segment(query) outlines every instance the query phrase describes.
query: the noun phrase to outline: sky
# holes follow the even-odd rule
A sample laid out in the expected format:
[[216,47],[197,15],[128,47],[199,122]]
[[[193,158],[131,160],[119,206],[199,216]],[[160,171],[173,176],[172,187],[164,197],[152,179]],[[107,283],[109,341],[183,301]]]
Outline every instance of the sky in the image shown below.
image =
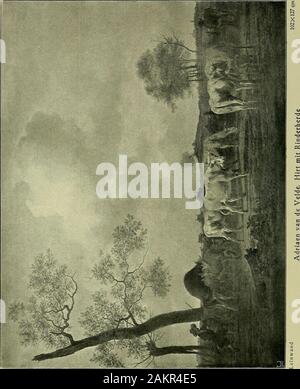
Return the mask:
[[[127,154],[129,161],[143,162],[149,166],[151,162],[169,162],[180,161],[183,152],[192,150],[199,114],[196,88],[190,96],[179,102],[175,112],[146,94],[143,83],[136,75],[136,62],[145,50],[153,48],[161,35],[175,33],[194,49],[193,24],[194,2],[48,2],[4,2],[1,35],[6,43],[6,63],[2,68],[2,235],[2,295],[6,303],[29,297],[28,276],[33,258],[50,247],[58,261],[65,263],[76,272],[79,288],[75,318],[91,302],[90,297],[98,285],[90,281],[90,270],[97,261],[99,249],[110,249],[112,231],[131,212],[149,231],[150,256],[159,256],[164,259],[173,277],[169,296],[162,301],[147,296],[147,303],[153,315],[167,311],[199,306],[199,301],[188,295],[183,286],[183,275],[193,266],[199,255],[198,236],[200,231],[196,221],[196,211],[185,210],[184,199],[138,199],[99,200],[96,195],[96,166],[102,162],[117,163],[120,154]],[[43,345],[25,349],[16,335],[17,326],[9,322],[2,326],[3,361],[6,366],[36,366],[31,357],[45,351]],[[89,362],[91,349],[66,358],[42,362],[39,366],[97,367]],[[191,343],[188,325],[179,325],[165,330],[165,344]],[[173,356],[156,360],[157,366],[179,367],[196,365],[194,358]],[[76,336],[83,336],[73,320]]]

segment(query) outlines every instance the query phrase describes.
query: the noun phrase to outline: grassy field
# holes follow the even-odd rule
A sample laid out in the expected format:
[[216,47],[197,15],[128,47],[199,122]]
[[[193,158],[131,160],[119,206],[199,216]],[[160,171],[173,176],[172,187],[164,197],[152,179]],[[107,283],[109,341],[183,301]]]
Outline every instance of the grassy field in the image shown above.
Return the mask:
[[[276,366],[277,361],[284,361],[285,289],[285,8],[284,3],[249,2],[237,3],[197,3],[195,13],[195,27],[198,64],[201,75],[204,79],[205,49],[212,46],[221,46],[232,45],[236,46],[251,45],[250,49],[234,49],[242,59],[250,56],[252,63],[247,70],[247,75],[257,83],[257,90],[242,96],[258,101],[256,110],[246,111],[223,115],[205,114],[209,109],[205,80],[199,84],[199,105],[200,115],[195,142],[198,159],[202,161],[205,155],[202,142],[210,134],[221,130],[229,126],[236,126],[239,130],[239,147],[236,155],[227,155],[226,157],[239,160],[240,172],[249,173],[248,179],[242,184],[238,182],[233,190],[239,193],[245,193],[243,206],[246,211],[244,215],[231,219],[232,225],[243,224],[243,244],[230,247],[239,255],[225,258],[223,254],[226,243],[221,239],[211,239],[205,244],[204,259],[214,267],[219,264],[223,269],[220,276],[208,275],[210,285],[224,295],[235,297],[233,303],[238,311],[223,311],[218,313],[219,319],[235,351],[218,353],[199,359],[200,365],[263,366]],[[208,34],[199,27],[197,22],[205,7],[212,7],[235,10],[237,16],[234,25],[220,28],[219,34]]]

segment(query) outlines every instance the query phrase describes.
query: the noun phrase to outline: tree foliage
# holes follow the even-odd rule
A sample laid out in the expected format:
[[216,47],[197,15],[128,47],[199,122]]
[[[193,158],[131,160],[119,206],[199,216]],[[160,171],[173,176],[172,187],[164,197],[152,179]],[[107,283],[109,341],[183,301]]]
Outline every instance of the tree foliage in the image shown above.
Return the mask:
[[187,48],[181,40],[175,37],[164,37],[153,50],[148,50],[143,53],[137,63],[137,75],[144,81],[146,92],[157,100],[166,103],[173,111],[176,107],[176,100],[184,98],[187,93],[190,93],[191,83],[190,70],[196,66],[189,66],[190,56],[191,50]]
[[[101,251],[99,261],[92,269],[92,275],[99,283],[99,289],[92,295],[92,304],[82,312],[79,322],[82,328],[88,336],[95,335],[107,330],[115,330],[126,328],[138,327],[145,319],[149,319],[149,313],[144,303],[144,295],[147,290],[157,297],[164,297],[169,290],[171,277],[162,259],[158,257],[147,261],[148,250],[147,231],[133,216],[128,215],[123,224],[116,227],[112,235],[112,247],[108,253]],[[65,265],[58,264],[50,250],[44,254],[40,254],[34,259],[29,280],[29,288],[32,293],[27,302],[15,302],[9,306],[9,317],[18,324],[21,340],[24,345],[36,344],[42,342],[49,347],[60,347],[77,346],[79,342],[72,338],[70,322],[75,303],[75,296],[78,290],[77,283]],[[98,345],[91,360],[103,366],[112,367],[122,367],[124,364],[121,357],[126,354],[129,360],[135,360],[144,359],[150,334],[137,337],[112,340]]]
[[[29,287],[31,294],[26,302],[15,302],[9,306],[9,317],[18,323],[19,332],[23,345],[42,343],[56,350],[34,356],[34,360],[38,361],[70,355],[86,348],[95,347],[91,361],[103,367],[122,367],[126,366],[152,363],[154,358],[176,353],[187,354],[194,354],[201,351],[198,345],[172,346],[158,347],[156,342],[161,339],[161,329],[174,324],[196,322],[210,316],[210,308],[194,308],[163,313],[151,317],[145,304],[145,298],[148,293],[161,298],[165,297],[169,290],[171,278],[163,260],[159,257],[148,259],[148,249],[147,230],[133,216],[128,215],[122,224],[116,227],[112,234],[112,246],[108,252],[101,251],[99,261],[92,269],[92,275],[99,283],[99,287],[92,297],[92,304],[85,309],[80,316],[79,323],[86,336],[75,341],[72,335],[70,323],[75,304],[75,296],[78,291],[77,282],[66,266],[58,264],[50,250],[34,259],[29,280]],[[215,315],[215,306],[211,316]]]
[[29,282],[29,288],[32,292],[27,304],[20,302],[16,302],[10,305],[8,313],[10,318],[18,323],[21,340],[23,344],[28,345],[43,342],[49,347],[58,346],[62,346],[73,342],[73,338],[71,334],[66,331],[70,329],[70,316],[75,304],[75,295],[77,291],[77,284],[73,276],[69,274],[66,266],[57,264],[52,253],[49,249],[45,254],[41,254],[36,257],[33,264]]
[[195,154],[192,152],[187,152],[187,151],[183,153],[181,159],[181,163],[182,165],[190,163],[188,164],[195,164],[196,160],[195,159]]
[[[112,235],[113,243],[109,253],[100,252],[100,261],[92,268],[93,277],[100,282],[101,288],[93,296],[93,304],[87,308],[81,317],[81,324],[87,335],[93,335],[111,328],[118,328],[135,326],[146,319],[148,312],[143,300],[146,290],[150,291],[155,296],[164,297],[169,290],[171,277],[162,259],[158,258],[146,263],[148,251],[147,242],[147,230],[143,228],[142,223],[136,220],[129,214],[122,225],[116,227]],[[97,348],[92,360],[104,365],[110,365],[113,360],[117,367],[122,364],[115,349],[126,349],[128,357],[135,359],[139,357],[140,352],[145,346],[145,339],[141,338],[116,341],[105,345],[105,354],[102,345]]]

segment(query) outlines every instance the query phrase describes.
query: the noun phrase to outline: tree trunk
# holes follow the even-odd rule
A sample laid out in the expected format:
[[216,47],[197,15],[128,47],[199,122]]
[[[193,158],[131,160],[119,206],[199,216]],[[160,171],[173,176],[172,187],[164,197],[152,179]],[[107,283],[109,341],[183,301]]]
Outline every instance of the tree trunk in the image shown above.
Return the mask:
[[136,326],[128,328],[116,328],[104,331],[96,335],[87,337],[80,340],[75,340],[73,344],[55,351],[38,355],[33,358],[34,361],[39,361],[67,356],[89,347],[93,347],[113,340],[130,339],[142,336],[161,328],[176,324],[194,322],[201,320],[203,317],[203,308],[195,308],[197,309],[192,309],[170,312],[158,315]]
[[149,351],[151,356],[157,357],[172,354],[199,354],[199,352],[208,350],[207,346],[193,345],[187,345],[185,346],[177,346],[157,347],[152,347]]

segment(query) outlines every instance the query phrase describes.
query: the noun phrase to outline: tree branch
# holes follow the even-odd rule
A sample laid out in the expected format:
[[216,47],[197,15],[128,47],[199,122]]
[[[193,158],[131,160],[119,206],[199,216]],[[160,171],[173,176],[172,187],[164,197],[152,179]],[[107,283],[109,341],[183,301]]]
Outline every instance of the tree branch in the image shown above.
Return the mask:
[[[65,276],[71,279],[73,283],[74,287],[74,288],[73,292],[69,292],[68,288],[65,281],[65,285],[67,292],[67,293],[71,300],[71,305],[65,304],[62,308],[59,301],[56,297],[57,304],[58,303],[60,308],[58,309],[51,309],[47,311],[44,312],[44,314],[57,313],[61,314],[61,320],[62,320],[64,324],[60,325],[56,324],[54,320],[43,315],[42,316],[44,319],[52,324],[54,328],[56,328],[59,332],[50,331],[54,335],[60,336],[60,335],[64,336],[68,338],[71,344],[74,344],[74,339],[72,335],[64,331],[69,327],[69,322],[71,313],[74,307],[75,301],[74,297],[78,290],[78,286],[77,283],[72,276],[65,274]],[[66,314],[66,318],[64,314],[65,309],[67,311]]]
[[149,244],[148,244],[144,254],[142,260],[138,266],[134,269],[130,271],[129,270],[126,276],[126,278],[128,274],[133,274],[142,268],[143,264],[144,266],[145,259],[148,253],[149,249]]
[[198,321],[203,319],[203,308],[196,308],[187,310],[175,311],[158,315],[151,318],[145,322],[134,327],[126,328],[115,328],[104,331],[96,335],[87,337],[80,340],[74,341],[74,343],[69,346],[65,347],[49,353],[37,355],[32,359],[35,361],[39,361],[68,356],[86,348],[93,347],[113,340],[130,339],[142,336],[161,328],[172,325],[182,323],[188,323]]
[[71,344],[74,344],[74,339],[72,335],[68,333],[67,333],[64,331],[57,333],[52,331],[51,333],[54,335],[59,336],[64,336],[68,338]]
[[172,39],[167,37],[164,37],[165,43],[163,44],[169,44],[176,45],[182,47],[188,51],[193,53],[197,53],[197,51],[195,50],[193,50],[189,48],[179,41],[178,38],[174,37],[175,42],[174,40],[173,42]]
[[129,317],[132,321],[135,326],[136,326],[140,325],[138,323],[135,319],[132,313],[129,308],[126,308],[129,314]]

